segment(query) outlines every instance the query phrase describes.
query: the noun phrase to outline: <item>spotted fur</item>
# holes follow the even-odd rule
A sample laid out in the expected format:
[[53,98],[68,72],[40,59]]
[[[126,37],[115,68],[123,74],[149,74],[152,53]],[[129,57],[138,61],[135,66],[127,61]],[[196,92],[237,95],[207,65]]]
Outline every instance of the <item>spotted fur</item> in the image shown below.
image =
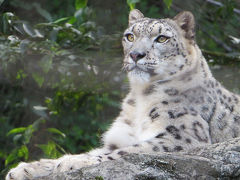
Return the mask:
[[[123,68],[127,71],[130,84],[130,92],[124,100],[122,104],[122,109],[120,114],[113,123],[109,130],[103,136],[103,147],[84,154],[76,155],[66,155],[61,158],[54,160],[42,160],[30,163],[21,163],[9,172],[6,178],[8,180],[14,180],[33,179],[53,173],[76,170],[82,167],[100,163],[104,161],[112,161],[130,153],[143,153],[176,152],[189,149],[200,145],[209,144],[227,140],[234,137],[238,137],[240,133],[240,119],[239,96],[228,91],[213,77],[205,60],[195,41],[195,34],[194,30],[195,24],[193,15],[189,12],[182,12],[172,19],[154,19],[145,17],[139,10],[132,10],[129,16],[129,27],[125,30],[122,41],[124,52]],[[128,33],[134,37],[132,41],[127,39]],[[167,41],[161,42],[157,39],[162,36]]]

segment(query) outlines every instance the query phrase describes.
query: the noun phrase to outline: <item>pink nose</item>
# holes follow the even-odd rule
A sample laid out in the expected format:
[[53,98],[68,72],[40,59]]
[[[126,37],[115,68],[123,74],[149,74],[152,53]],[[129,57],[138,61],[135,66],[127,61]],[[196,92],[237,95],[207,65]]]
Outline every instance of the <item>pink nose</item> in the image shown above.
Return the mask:
[[136,62],[146,56],[146,53],[140,53],[136,51],[134,51],[130,53],[130,56],[133,60],[134,61]]

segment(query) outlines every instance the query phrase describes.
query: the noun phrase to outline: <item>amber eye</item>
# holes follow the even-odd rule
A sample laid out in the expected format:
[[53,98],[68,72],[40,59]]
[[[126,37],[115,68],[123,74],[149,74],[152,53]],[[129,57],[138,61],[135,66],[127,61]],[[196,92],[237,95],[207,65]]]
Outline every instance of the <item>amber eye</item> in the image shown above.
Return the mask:
[[126,37],[128,41],[133,42],[134,40],[134,35],[132,34],[126,34]]
[[161,43],[167,42],[166,41],[170,38],[162,35],[160,35],[156,40],[156,42]]

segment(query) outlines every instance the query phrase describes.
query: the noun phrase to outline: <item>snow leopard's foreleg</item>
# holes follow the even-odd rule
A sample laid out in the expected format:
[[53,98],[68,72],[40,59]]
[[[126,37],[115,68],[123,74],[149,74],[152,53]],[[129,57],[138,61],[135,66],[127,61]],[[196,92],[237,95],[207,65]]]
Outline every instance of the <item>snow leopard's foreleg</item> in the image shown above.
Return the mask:
[[[118,149],[111,151],[107,148],[97,149],[84,154],[76,155],[66,155],[60,158],[55,160],[47,159],[42,159],[42,160],[29,163],[20,163],[17,167],[10,170],[6,177],[6,180],[19,180],[32,179],[40,177],[47,176],[53,173],[57,173],[69,171],[73,171],[84,167],[96,164],[106,161],[111,161],[119,158],[127,154],[132,153],[139,153],[164,152],[179,151],[184,149],[180,141],[177,143],[173,141],[172,136],[168,136],[161,133],[152,139],[126,147]],[[167,143],[167,146],[163,145]]]

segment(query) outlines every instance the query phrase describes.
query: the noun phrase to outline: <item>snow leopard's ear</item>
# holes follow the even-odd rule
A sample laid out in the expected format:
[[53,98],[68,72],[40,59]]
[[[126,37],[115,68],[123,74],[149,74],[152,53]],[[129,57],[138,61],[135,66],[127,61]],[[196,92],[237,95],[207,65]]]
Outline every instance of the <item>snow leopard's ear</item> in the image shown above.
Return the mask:
[[194,17],[192,13],[188,11],[184,11],[180,13],[173,18],[173,19],[179,26],[179,27],[183,30],[185,37],[186,38],[190,40],[194,40],[195,34],[195,22]]
[[129,18],[129,25],[130,27],[133,23],[134,24],[135,21],[139,19],[144,18],[144,16],[138,9],[134,9],[130,11]]

